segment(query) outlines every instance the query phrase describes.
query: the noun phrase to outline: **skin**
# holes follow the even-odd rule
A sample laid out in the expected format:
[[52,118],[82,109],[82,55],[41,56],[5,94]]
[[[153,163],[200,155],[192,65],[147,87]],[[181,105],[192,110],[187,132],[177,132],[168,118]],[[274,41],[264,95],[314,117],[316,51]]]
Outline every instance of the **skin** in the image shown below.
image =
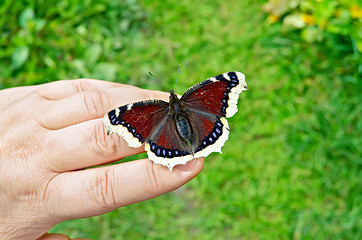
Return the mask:
[[70,219],[91,217],[109,212],[118,208],[155,197],[178,188],[192,179],[202,170],[204,159],[193,160],[185,165],[176,166],[171,173],[167,167],[155,164],[147,158],[116,165],[87,169],[92,166],[97,166],[116,161],[128,156],[144,152],[144,146],[136,149],[128,147],[126,142],[116,134],[107,135],[101,120],[104,114],[115,108],[132,102],[157,98],[168,101],[169,94],[163,92],[144,90],[131,86],[89,79],[80,79],[54,82],[43,85],[13,88],[0,91],[0,239],[32,239],[61,240],[70,238],[61,234],[46,234],[56,224]]

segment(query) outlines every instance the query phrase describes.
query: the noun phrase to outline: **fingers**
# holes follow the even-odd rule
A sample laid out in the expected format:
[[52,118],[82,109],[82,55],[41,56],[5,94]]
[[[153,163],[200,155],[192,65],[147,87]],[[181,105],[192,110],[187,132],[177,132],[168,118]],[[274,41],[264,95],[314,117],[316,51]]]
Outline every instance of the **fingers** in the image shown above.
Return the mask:
[[115,108],[132,102],[146,100],[154,98],[168,99],[169,94],[162,92],[145,90],[134,87],[127,87],[123,84],[118,87],[116,87],[98,90],[82,92],[59,100],[54,102],[48,102],[47,107],[44,107],[41,116],[37,119],[43,126],[49,129],[58,129],[89,120],[103,117],[106,113]]
[[47,144],[52,151],[48,151],[47,164],[51,171],[62,172],[73,170],[82,169],[87,167],[101,165],[113,161],[121,159],[128,156],[144,152],[144,147],[136,148],[128,147],[127,143],[121,137],[116,134],[107,135],[101,119],[96,119],[54,131],[47,132]]
[[[39,86],[37,90],[37,94],[38,94],[44,98],[50,100],[56,100],[74,95],[81,92],[97,90],[108,88],[116,87],[121,85],[121,84],[110,82],[98,80],[90,79],[78,79],[76,80],[65,80],[57,81],[45,84]],[[133,86],[126,85],[122,85],[131,88]]]
[[[78,107],[72,107],[67,111],[63,110],[70,104],[60,104],[50,108],[50,113],[43,116],[42,125],[52,129],[58,129],[46,133],[46,139],[48,148],[53,150],[48,153],[48,160],[52,171],[61,172],[89,167],[91,166],[104,164],[113,161],[132,155],[144,152],[143,147],[137,149],[129,147],[122,138],[115,134],[107,135],[103,124],[100,118],[88,120],[99,116],[101,117],[108,111],[118,106],[128,103],[133,100],[137,101],[144,100],[155,97],[164,98],[168,97],[167,93],[143,90],[135,88],[126,92],[120,88],[112,88],[103,92],[104,98],[113,100],[104,100],[109,103],[100,103],[96,110],[91,110],[93,107],[82,105],[84,97],[79,97],[80,93],[71,97],[73,101]],[[94,101],[94,109],[98,103]],[[64,99],[58,102],[63,102]],[[76,103],[78,99],[79,104]],[[103,97],[98,98],[103,99]]]
[[129,162],[100,168],[96,168],[73,172],[64,173],[55,178],[51,184],[59,189],[54,197],[55,205],[49,214],[63,220],[75,218],[88,217],[105,213],[127,205],[146,200],[176,189],[189,181],[197,175],[201,170],[205,160],[202,158],[190,162],[183,166],[176,166],[171,173],[168,168],[154,163],[147,159]]
[[0,109],[4,109],[12,103],[32,93],[35,93],[46,99],[51,100],[55,100],[70,96],[76,94],[80,92],[98,90],[106,88],[116,87],[121,85],[122,86],[131,88],[135,88],[134,86],[124,85],[116,83],[104,81],[89,79],[79,79],[75,80],[65,80],[52,82],[45,84],[32,86],[28,86],[12,88],[1,90],[0,102],[3,103],[0,107]]
[[[0,96],[0,110],[1,110],[11,117],[15,117],[21,120],[35,117],[37,121],[41,124],[43,115],[51,110],[53,105],[56,100],[72,96],[78,93],[90,91],[101,91],[104,89],[121,86],[125,89],[139,89],[137,87],[103,81],[86,79],[81,79],[79,80],[71,80],[59,81],[41,85],[35,86],[20,87],[2,90]],[[68,113],[64,112],[56,112],[55,117],[61,116],[66,117]],[[74,104],[71,101],[66,103],[65,110]],[[88,100],[90,99],[86,98],[84,99]]]

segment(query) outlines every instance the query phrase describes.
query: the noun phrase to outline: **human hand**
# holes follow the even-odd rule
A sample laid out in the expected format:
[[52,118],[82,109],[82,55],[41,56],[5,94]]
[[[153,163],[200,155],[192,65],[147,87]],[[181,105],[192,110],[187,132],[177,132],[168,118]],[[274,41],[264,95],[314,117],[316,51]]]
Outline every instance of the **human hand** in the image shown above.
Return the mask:
[[117,135],[107,135],[101,120],[104,114],[110,110],[128,103],[154,98],[159,98],[168,101],[169,95],[162,92],[143,90],[136,87],[101,81],[85,79],[81,80],[61,81],[36,86],[13,88],[0,91],[0,239],[70,239],[64,235],[44,234],[56,224],[69,219],[90,217],[108,212],[124,206],[149,199],[178,188],[196,176],[203,167],[204,159],[194,160],[182,166],[175,167],[174,171],[145,159],[97,168],[85,169],[88,167],[100,165],[118,160],[128,156],[144,152],[144,147],[136,149],[128,147],[126,142]]

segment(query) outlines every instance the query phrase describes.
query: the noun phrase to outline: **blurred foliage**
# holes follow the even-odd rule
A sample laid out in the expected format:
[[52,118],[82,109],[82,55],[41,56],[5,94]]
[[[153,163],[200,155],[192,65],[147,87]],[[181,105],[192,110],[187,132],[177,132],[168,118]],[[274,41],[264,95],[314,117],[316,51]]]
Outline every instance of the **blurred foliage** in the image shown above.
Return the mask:
[[286,31],[292,29],[300,29],[301,35],[304,40],[311,43],[317,41],[322,42],[328,37],[328,33],[337,34],[351,38],[357,49],[362,53],[362,2],[357,0],[274,0],[270,0],[264,5],[264,9],[269,15],[268,21],[272,23],[281,21],[283,24],[283,30]]
[[137,36],[135,32],[144,22],[145,14],[133,0],[119,1],[98,0],[94,1],[20,1],[4,0],[0,5],[0,31],[0,59],[0,82],[5,87],[27,84],[41,83],[45,81],[52,81],[58,79],[64,79],[84,77],[90,77],[108,80],[127,79],[127,76],[117,73],[118,64],[122,64],[122,50],[129,47]]
[[[267,16],[263,11],[264,1],[245,0],[211,1],[173,0],[113,1],[109,0],[67,1],[15,1],[5,0],[0,5],[0,88],[41,83],[63,79],[84,77],[105,79],[140,86],[151,89],[173,88],[179,62],[181,70],[176,89],[178,93],[211,76],[228,71],[237,70],[245,73],[249,89],[240,95],[239,112],[229,120],[230,136],[223,149],[223,155],[214,153],[206,159],[204,170],[187,185],[173,192],[148,201],[128,206],[98,217],[68,221],[55,226],[51,231],[68,234],[73,237],[100,239],[362,239],[362,233],[362,158],[362,127],[360,116],[362,111],[361,56],[352,43],[357,41],[359,20],[350,11],[353,1],[299,1],[292,7],[282,1],[270,1],[273,5],[277,2],[286,10],[274,13],[278,23],[270,24],[271,15]],[[284,24],[285,17],[294,13],[307,14],[310,18],[302,28],[292,30]],[[346,22],[334,21],[345,15],[349,16]],[[150,70],[159,80],[146,76]],[[313,31],[320,32],[322,37],[315,37]],[[304,11],[308,2],[311,10]]]

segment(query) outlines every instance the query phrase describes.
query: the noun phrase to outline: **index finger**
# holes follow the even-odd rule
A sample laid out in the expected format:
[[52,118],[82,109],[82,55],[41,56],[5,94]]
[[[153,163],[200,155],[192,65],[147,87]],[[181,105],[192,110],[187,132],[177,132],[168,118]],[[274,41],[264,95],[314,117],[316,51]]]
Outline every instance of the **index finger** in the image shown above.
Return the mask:
[[127,85],[111,82],[99,80],[91,79],[78,79],[74,80],[62,80],[44,84],[39,86],[36,90],[37,93],[44,98],[50,100],[56,100],[68,97],[82,92],[89,91],[99,90],[109,88],[122,86],[132,88],[134,88],[134,86]]
[[109,88],[100,90],[88,91],[83,92],[55,101],[46,102],[40,111],[42,116],[37,117],[38,122],[45,128],[52,130],[63,128],[86,121],[103,117],[108,112],[117,107],[135,102],[152,99],[159,99],[166,100],[170,97],[168,93],[157,91],[146,90],[135,87],[130,87],[126,85],[122,85],[118,84],[117,87]]

